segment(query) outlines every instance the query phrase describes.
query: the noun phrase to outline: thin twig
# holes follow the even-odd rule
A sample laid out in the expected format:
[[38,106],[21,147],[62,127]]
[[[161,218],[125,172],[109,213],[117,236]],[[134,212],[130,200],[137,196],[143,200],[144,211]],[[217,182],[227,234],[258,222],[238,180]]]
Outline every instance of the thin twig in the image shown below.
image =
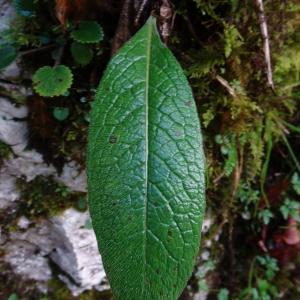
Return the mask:
[[216,177],[213,181],[214,185],[217,185],[220,180],[226,175],[226,172],[224,171]]
[[130,37],[130,18],[132,10],[133,4],[133,0],[125,0],[120,14],[117,28],[115,34],[113,38],[111,50],[111,55],[113,56],[117,51]]
[[258,10],[258,14],[259,18],[260,28],[263,41],[263,49],[265,57],[267,76],[267,78],[268,84],[274,93],[275,93],[275,89],[273,80],[272,69],[271,59],[270,50],[270,46],[268,30],[267,23],[265,15],[264,10],[263,0],[254,0],[256,6]]
[[29,49],[31,50],[21,51],[19,54],[19,56],[24,56],[33,54],[37,52],[47,51],[48,50],[56,47],[58,45],[56,44],[49,44],[51,45],[47,45],[39,48]]
[[224,79],[224,78],[219,75],[215,75],[217,76],[215,77],[218,82],[224,87],[225,87],[228,92],[232,97],[236,98],[237,96],[235,90],[229,85],[228,81]]

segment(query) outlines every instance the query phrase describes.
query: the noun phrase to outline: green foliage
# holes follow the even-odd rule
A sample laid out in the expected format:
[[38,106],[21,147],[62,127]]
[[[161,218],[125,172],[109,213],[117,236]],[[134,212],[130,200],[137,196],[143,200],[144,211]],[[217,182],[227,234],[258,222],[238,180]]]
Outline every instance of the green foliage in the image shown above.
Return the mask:
[[228,300],[229,298],[229,293],[228,289],[224,288],[222,288],[218,293],[217,299],[220,300]]
[[[152,300],[177,299],[184,287],[191,273],[200,241],[200,231],[204,210],[204,155],[202,151],[202,138],[196,108],[191,90],[180,66],[168,49],[161,41],[157,32],[155,19],[150,17],[148,21],[132,39],[121,48],[111,61],[100,84],[96,98],[93,104],[88,141],[88,183],[90,210],[104,265],[116,298],[123,299],[139,299]],[[119,244],[126,244],[126,248],[120,248]],[[112,239],[119,243],[111,243]],[[120,269],[128,271],[120,273]]]
[[92,61],[93,57],[93,53],[92,49],[85,45],[80,43],[74,42],[73,42],[71,46],[71,52],[74,59],[77,63],[83,66],[87,65],[88,64]]
[[103,40],[103,36],[104,36],[102,28],[97,22],[93,21],[83,21],[79,24],[78,28],[72,31],[71,35],[74,40],[81,43],[97,43]]
[[218,143],[221,147],[220,149],[222,154],[224,155],[226,159],[225,160],[224,171],[226,175],[227,176],[231,175],[237,163],[238,157],[236,143],[235,137],[233,135],[229,136],[225,136],[217,135],[215,138],[216,143]]
[[13,0],[13,3],[15,7],[18,14],[23,17],[35,17],[36,15],[37,10],[38,2],[37,0]]
[[263,268],[264,266],[264,277],[268,280],[272,280],[276,274],[279,270],[278,264],[277,260],[267,255],[265,256],[257,256],[256,258],[259,263]]
[[293,189],[299,196],[300,194],[300,178],[298,173],[296,172],[295,172],[292,177],[291,181]]
[[8,300],[18,300],[19,299],[17,295],[17,294],[14,293],[10,295],[7,299]]
[[[254,214],[256,208],[260,199],[260,192],[256,189],[252,188],[250,184],[243,182],[241,182],[238,188],[237,195],[237,197],[242,204],[242,214],[244,218],[244,219],[248,220],[252,218]],[[266,217],[263,215],[260,217],[266,221]]]
[[188,76],[192,79],[196,78],[198,79],[209,73],[214,67],[218,65],[222,65],[224,62],[224,60],[222,56],[218,50],[213,48],[214,47],[208,47],[191,53],[191,55],[196,63],[192,64],[191,66],[187,68],[186,72]]
[[[261,252],[257,242],[263,234],[263,228],[269,232],[280,231],[287,225],[286,217],[299,205],[299,172],[295,173],[298,158],[299,134],[299,102],[300,96],[299,75],[299,18],[300,6],[298,1],[264,1],[267,24],[269,29],[275,93],[270,90],[266,83],[265,62],[258,15],[253,2],[236,0],[195,0],[191,1],[173,1],[177,15],[168,45],[180,62],[191,83],[200,115],[203,119],[207,166],[207,192],[209,211],[216,220],[208,234],[211,239],[216,234],[221,238],[209,250],[212,255],[226,262],[230,259],[231,251],[226,251],[230,246],[234,254],[234,278],[229,278],[228,272],[223,272],[224,263],[219,264],[187,288],[190,295],[197,286],[208,289],[209,298],[217,298],[219,287],[211,285],[211,281],[221,282],[223,288],[230,288],[230,299],[236,300],[255,299],[277,299],[276,286],[282,297],[293,300],[300,299],[298,288],[291,273],[297,262],[289,261],[288,267],[276,272],[277,276],[270,280],[265,273],[266,267],[260,264],[256,258],[250,282],[245,289],[248,274],[245,270],[253,256]],[[102,6],[95,12],[89,11],[107,30],[107,36],[103,43],[81,43],[72,37],[79,27],[76,22],[85,22],[82,16],[75,20],[71,14],[64,29],[53,16],[53,7],[46,1],[16,0],[17,16],[8,29],[0,33],[2,46],[10,45],[14,48],[23,70],[32,70],[44,65],[64,64],[72,70],[76,83],[68,93],[51,101],[44,100],[43,109],[38,109],[33,119],[52,120],[46,124],[51,135],[45,135],[43,126],[29,124],[29,134],[34,133],[46,140],[51,154],[50,162],[55,164],[67,157],[80,162],[84,169],[86,140],[90,106],[95,90],[94,82],[103,71],[111,52],[110,43],[115,33],[111,23],[117,24],[117,16],[100,18],[107,13],[102,11]],[[279,176],[291,175],[291,184],[282,194],[284,198],[276,200],[269,194],[269,188],[273,189]],[[58,293],[48,294],[48,299],[71,300],[72,296],[62,283]],[[0,83],[1,94],[23,104],[26,100],[25,95],[17,96],[17,90],[5,91]],[[57,107],[72,112],[64,122],[55,122],[52,117]],[[62,191],[45,198],[45,202],[66,202],[60,195],[68,191]],[[0,161],[10,157],[11,148],[0,143]],[[84,210],[84,197],[76,198],[65,203]],[[54,214],[60,212],[46,203],[43,212]],[[271,234],[266,237],[265,246],[269,251],[274,242]],[[224,224],[232,225],[232,243]],[[30,211],[26,208],[25,213],[33,219],[36,208]],[[241,231],[248,239],[239,244]],[[19,81],[22,86],[28,83],[25,77]],[[29,193],[23,181],[22,193]],[[23,290],[11,289],[17,293],[23,296]],[[33,183],[28,185],[31,190],[37,189]],[[94,66],[97,61],[98,74],[94,72]],[[60,109],[58,119],[65,115]],[[121,84],[117,87],[122,90],[126,84]],[[92,293],[87,295],[87,299],[93,299]],[[87,222],[86,227],[91,229],[91,223]],[[0,55],[0,65],[5,56]],[[254,241],[248,248],[248,240]],[[37,196],[37,203],[42,202]],[[89,6],[96,2],[91,0]],[[222,83],[216,78],[222,78]],[[45,188],[41,192],[47,193]],[[237,191],[232,189],[237,186]]]
[[9,157],[11,153],[11,151],[10,146],[0,141],[0,162],[5,159],[9,158]]
[[69,108],[65,107],[55,107],[53,110],[53,116],[59,121],[63,121],[68,118],[70,111],[69,113]]
[[273,217],[274,217],[274,214],[268,209],[264,209],[260,211],[258,215],[261,220],[262,218],[263,223],[266,225],[268,225]]
[[16,49],[12,45],[6,44],[0,44],[0,70],[10,65],[17,57],[17,53]]
[[280,208],[280,212],[281,212],[284,219],[287,220],[289,216],[291,216],[296,220],[300,222],[300,215],[299,211],[300,207],[300,202],[286,198]]
[[35,91],[42,96],[47,97],[51,97],[64,95],[72,85],[73,78],[72,71],[68,67],[63,65],[60,65],[56,67],[52,67],[46,66],[42,67],[36,71],[33,77],[33,83]]
[[224,53],[226,58],[228,58],[231,54],[233,50],[240,47],[243,43],[243,39],[238,30],[234,25],[227,25],[226,23],[224,31]]
[[272,300],[279,299],[279,294],[278,290],[272,281],[279,270],[279,268],[276,260],[268,256],[256,256],[253,262],[253,268],[250,274],[249,283],[252,283],[252,277],[255,271],[257,277],[255,279],[255,285],[250,285],[241,292],[239,298],[241,300],[245,299],[262,300]]

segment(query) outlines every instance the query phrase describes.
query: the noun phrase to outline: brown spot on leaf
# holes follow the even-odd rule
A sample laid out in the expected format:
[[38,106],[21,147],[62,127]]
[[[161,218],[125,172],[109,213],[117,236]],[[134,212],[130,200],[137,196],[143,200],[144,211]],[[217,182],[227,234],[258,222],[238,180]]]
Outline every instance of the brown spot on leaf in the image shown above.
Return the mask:
[[117,137],[114,135],[110,135],[109,139],[109,143],[112,144],[118,143],[117,142]]

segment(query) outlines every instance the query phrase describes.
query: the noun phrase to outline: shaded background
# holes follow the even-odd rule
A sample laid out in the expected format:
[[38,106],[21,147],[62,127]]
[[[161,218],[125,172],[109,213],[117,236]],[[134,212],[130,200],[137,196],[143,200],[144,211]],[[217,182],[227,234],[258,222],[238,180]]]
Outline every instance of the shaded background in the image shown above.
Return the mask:
[[[145,21],[151,12],[158,17],[160,33],[183,67],[193,89],[203,129],[207,166],[207,211],[203,226],[202,246],[191,278],[180,299],[255,299],[260,300],[279,299],[300,300],[300,247],[299,224],[300,166],[299,162],[300,126],[299,102],[300,97],[300,4],[296,1],[273,0],[264,1],[264,11],[260,6],[262,1],[216,0],[157,1],[59,0],[55,1],[39,0],[0,0],[0,230],[0,299],[112,299],[98,252],[87,209],[85,161],[87,132],[90,107],[98,83],[111,56]],[[50,98],[33,88],[32,77],[40,67],[60,64],[66,65],[73,74],[72,85],[61,91],[61,95]],[[80,57],[72,50],[73,40],[72,33],[82,22],[89,20],[96,21],[104,33],[99,41],[88,45],[88,53]]]

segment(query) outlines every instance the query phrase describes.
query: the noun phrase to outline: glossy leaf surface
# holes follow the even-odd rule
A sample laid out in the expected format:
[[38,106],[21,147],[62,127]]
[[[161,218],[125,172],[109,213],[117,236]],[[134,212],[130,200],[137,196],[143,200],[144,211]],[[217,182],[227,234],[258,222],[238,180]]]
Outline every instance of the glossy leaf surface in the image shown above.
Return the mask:
[[200,242],[200,235],[204,206],[204,158],[199,121],[191,90],[181,68],[172,54],[161,42],[156,27],[154,18],[150,18],[144,26],[129,42],[124,45],[110,63],[101,81],[92,110],[89,134],[88,157],[88,182],[90,211],[105,269],[114,294],[117,300],[177,300],[191,273]]

